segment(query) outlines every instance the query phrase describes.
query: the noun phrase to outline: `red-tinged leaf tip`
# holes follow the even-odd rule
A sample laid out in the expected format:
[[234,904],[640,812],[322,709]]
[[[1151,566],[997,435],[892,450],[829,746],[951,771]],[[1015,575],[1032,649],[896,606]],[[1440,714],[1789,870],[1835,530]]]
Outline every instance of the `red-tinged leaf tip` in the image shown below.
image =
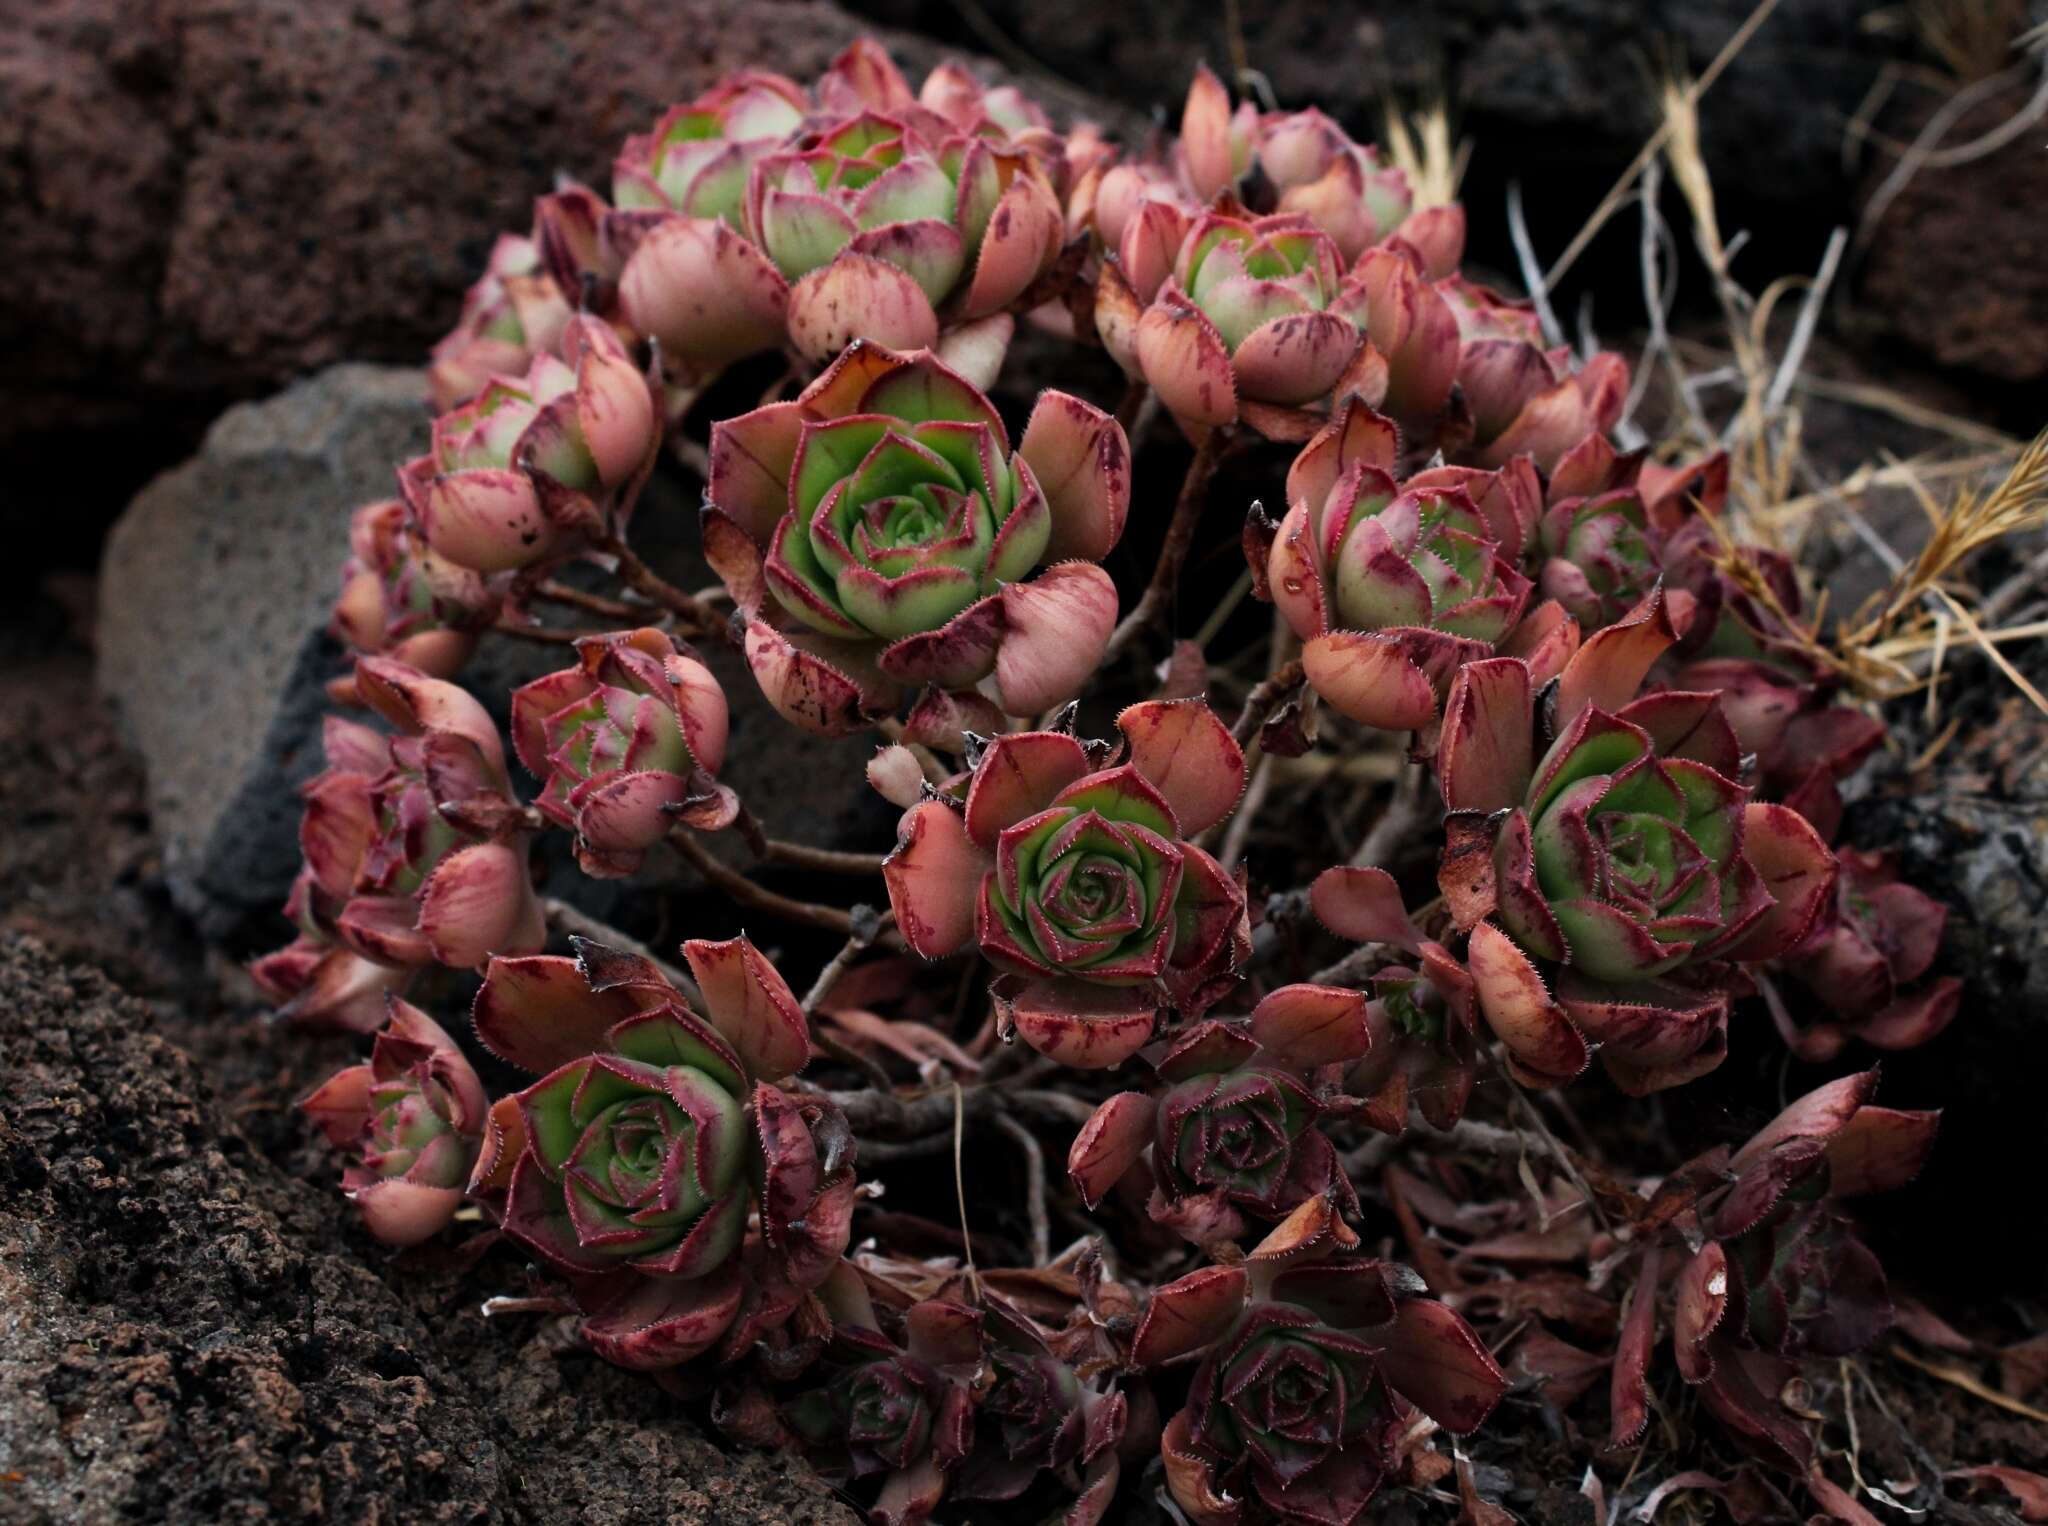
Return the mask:
[[418,927],[438,961],[452,968],[479,968],[493,954],[517,955],[539,949],[545,939],[545,924],[529,880],[526,843],[522,841],[481,843],[459,850],[443,860],[424,884],[419,903]]
[[1092,1212],[1141,1155],[1149,1140],[1155,1109],[1152,1099],[1140,1092],[1122,1092],[1105,1100],[1078,1132],[1070,1148],[1067,1166],[1069,1176],[1087,1206]]
[[1176,1412],[1165,1428],[1161,1441],[1161,1456],[1168,1488],[1175,1502],[1195,1526],[1240,1526],[1245,1514],[1245,1501],[1219,1492],[1212,1465],[1194,1448],[1191,1422],[1186,1410]]
[[1532,961],[1512,940],[1489,921],[1475,925],[1467,950],[1467,962],[1485,1020],[1526,1073],[1547,1085],[1561,1085],[1583,1071],[1590,1055],[1584,1038],[1554,1000]]
[[736,1262],[729,1262],[706,1277],[691,1279],[646,1276],[628,1271],[606,1274],[579,1287],[578,1301],[585,1313],[580,1332],[598,1355],[618,1365],[641,1370],[659,1370],[679,1365],[709,1349],[738,1314],[744,1290]]
[[1994,1484],[2018,1511],[2021,1520],[2030,1523],[2048,1522],[2048,1476],[2011,1466],[1991,1464],[1955,1469],[1942,1475],[1947,1479]]
[[1777,958],[1806,940],[1831,897],[1838,866],[1834,856],[1810,822],[1788,806],[1752,801],[1743,809],[1743,850],[1774,901],[1731,951],[1745,962]]
[[1151,1037],[1157,1018],[1157,998],[1144,988],[1094,986],[1071,980],[1030,982],[1014,995],[995,994],[999,1012],[1021,1039],[1046,1057],[1078,1069],[1103,1069],[1117,1066],[1137,1053]]
[[1676,1279],[1672,1335],[1674,1354],[1682,1376],[1689,1383],[1703,1382],[1711,1372],[1714,1363],[1706,1344],[1727,1311],[1730,1293],[1729,1268],[1726,1251],[1718,1241],[1708,1241],[1691,1257]]
[[1416,730],[1428,726],[1436,716],[1436,696],[1428,677],[1409,657],[1401,645],[1382,635],[1340,630],[1313,638],[1303,646],[1302,660],[1309,685],[1338,712],[1365,725],[1392,731]]
[[1678,638],[1662,588],[1655,589],[1627,617],[1587,638],[1565,666],[1559,678],[1552,723],[1555,732],[1563,733],[1580,712],[1590,706],[1613,713],[1634,698],[1651,666]]
[[1169,412],[1185,426],[1216,427],[1234,422],[1238,415],[1237,389],[1228,349],[1213,322],[1174,286],[1169,284],[1137,321],[1134,350],[1141,372]]
[[1478,1429],[1506,1389],[1506,1380],[1496,1362],[1470,1326],[1448,1306],[1430,1299],[1414,1299],[1401,1304],[1377,1362],[1391,1386],[1447,1430],[1462,1435]]
[[884,863],[883,871],[892,907],[905,940],[915,952],[930,960],[947,956],[965,946],[974,935],[976,905],[982,880],[993,863],[991,857],[971,840],[959,809],[934,799],[913,806],[900,821],[897,847]]
[[975,843],[992,853],[1002,832],[1048,807],[1063,789],[1092,772],[1087,751],[1077,739],[1061,731],[1013,732],[991,740],[976,767],[967,795],[964,818],[966,830]]
[[748,621],[743,638],[748,662],[765,698],[779,715],[802,728],[823,736],[843,736],[864,729],[871,714],[879,708],[879,698],[841,668],[805,649],[760,618]]
[[1137,1368],[1159,1366],[1193,1355],[1222,1337],[1243,1307],[1250,1285],[1249,1274],[1241,1267],[1205,1266],[1159,1289],[1147,1305],[1133,1340],[1130,1361]]
[[821,363],[841,353],[853,340],[864,339],[896,350],[924,350],[937,342],[940,327],[930,299],[910,274],[880,258],[846,249],[829,263],[801,278],[788,293],[788,326],[790,338],[808,358]]
[[1050,512],[1053,530],[1044,555],[1050,562],[1074,558],[1097,563],[1110,552],[1121,537],[1131,496],[1131,452],[1123,428],[1112,416],[1064,392],[1050,390],[1040,395],[1016,451],[1039,482]]
[[398,1247],[416,1246],[434,1235],[449,1222],[463,1201],[464,1193],[460,1187],[444,1187],[392,1177],[357,1189],[349,1194],[368,1231],[381,1242]]
[[1356,942],[1390,944],[1412,954],[1420,950],[1424,937],[1407,912],[1398,887],[1391,875],[1381,868],[1341,866],[1323,870],[1312,884],[1310,895],[1311,908],[1318,921],[1333,934]]
[[1612,1449],[1627,1446],[1641,1436],[1648,1424],[1647,1366],[1655,1335],[1655,1307],[1661,1282],[1662,1249],[1654,1245],[1645,1251],[1631,1295],[1614,1361],[1610,1397],[1612,1420],[1609,1445]]
[[1816,1139],[1824,1144],[1840,1134],[1875,1091],[1879,1073],[1873,1069],[1829,1082],[1794,1101],[1737,1151],[1730,1163],[1731,1170],[1739,1174],[1781,1144],[1791,1139]]
[[1445,708],[1437,765],[1444,804],[1448,809],[1494,811],[1521,804],[1534,772],[1534,681],[1528,664],[1516,658],[1493,658],[1465,665],[1454,680]]
[[1118,605],[1114,582],[1100,567],[1084,562],[1064,562],[1050,567],[1029,582],[1004,585],[1000,596],[1005,632],[996,653],[995,682],[1001,706],[1011,715],[1032,717],[1071,700],[1096,669],[1116,622]]
[[1272,991],[1257,1004],[1250,1018],[1251,1033],[1260,1046],[1284,1062],[1305,1069],[1330,1064],[1349,1063],[1363,1057],[1372,1045],[1366,996],[1361,992],[1311,984],[1292,984]]
[[576,960],[558,956],[534,955],[490,960],[471,1015],[479,1040],[495,1056],[540,1075],[605,1048],[607,1030],[638,1010],[638,1003],[625,991],[594,992]]
[[1866,1105],[1857,1109],[1843,1128],[1827,1141],[1826,1154],[1830,1169],[1830,1193],[1837,1198],[1893,1190],[1917,1178],[1933,1148],[1941,1116],[1938,1111],[1907,1111]]
[[778,971],[744,936],[722,941],[690,940],[681,949],[703,994],[710,1020],[756,1079],[773,1080],[798,1072],[809,1058],[808,1025],[798,1001]]
[[1227,727],[1204,700],[1150,701],[1127,707],[1116,720],[1127,741],[1132,763],[1168,801],[1184,834],[1195,837],[1232,813],[1244,793],[1248,774],[1243,753]]

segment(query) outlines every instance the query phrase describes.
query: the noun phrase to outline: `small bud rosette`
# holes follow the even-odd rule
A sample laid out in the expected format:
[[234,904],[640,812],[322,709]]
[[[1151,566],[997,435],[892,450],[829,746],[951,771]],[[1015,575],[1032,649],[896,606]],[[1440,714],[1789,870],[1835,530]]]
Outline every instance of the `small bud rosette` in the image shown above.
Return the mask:
[[[333,631],[359,654],[390,657],[436,680],[455,678],[474,653],[480,629],[495,617],[500,601],[477,572],[451,564],[428,547],[410,523],[406,506],[395,498],[361,506],[350,519],[350,552],[332,619]],[[347,703],[359,702],[352,676],[331,686],[337,700]]]
[[1403,1437],[1420,1412],[1454,1435],[1476,1430],[1505,1390],[1505,1380],[1481,1341],[1458,1314],[1425,1294],[1419,1276],[1398,1264],[1356,1257],[1358,1238],[1320,1197],[1306,1202],[1237,1265],[1207,1266],[1157,1290],[1139,1322],[1131,1350],[1134,1364],[1155,1367],[1199,1355],[1186,1404],[1166,1425],[1162,1442],[1168,1489],[1195,1526],[1260,1526],[1264,1523],[1354,1523],[1383,1482],[1401,1477],[1406,1461]]
[[422,1242],[448,1223],[462,1203],[487,1122],[488,1101],[476,1073],[453,1039],[424,1013],[395,997],[389,1001],[387,1025],[377,1033],[370,1061],[340,1071],[298,1103],[332,1145],[354,1155],[343,1176],[343,1186],[371,1234],[390,1245],[409,1246]]
[[435,344],[428,376],[432,405],[447,411],[479,394],[494,376],[523,374],[535,356],[554,350],[572,314],[571,306],[543,266],[537,244],[526,236],[508,233],[496,239],[484,273],[465,295],[457,327]]
[[1318,1084],[1325,1070],[1361,1060],[1372,1045],[1364,996],[1352,991],[1300,983],[1276,989],[1262,999],[1247,1021],[1204,1020],[1188,1026],[1150,1057],[1161,1086],[1154,1093],[1124,1092],[1107,1099],[1077,1134],[1069,1155],[1068,1172],[1084,1202],[1093,1207],[1121,1182],[1150,1183],[1149,1216],[1202,1246],[1237,1240],[1250,1221],[1275,1222],[1311,1198],[1331,1194],[1343,1210],[1356,1213],[1356,1197],[1329,1141],[1317,1126],[1333,1088]]
[[1563,622],[1555,608],[1541,612],[1521,631],[1532,587],[1517,567],[1537,511],[1539,488],[1526,461],[1494,474],[1459,468],[1433,468],[1398,484],[1393,474],[1398,445],[1394,423],[1350,397],[1298,455],[1287,476],[1287,514],[1276,529],[1255,511],[1245,534],[1258,592],[1271,600],[1304,644],[1302,662],[1311,686],[1342,715],[1385,730],[1421,730],[1433,726],[1444,691],[1458,668],[1525,634],[1532,644]]
[[903,1312],[903,1345],[885,1335],[857,1274],[848,1266],[835,1274],[825,1293],[834,1315],[834,1343],[849,1365],[827,1385],[799,1395],[783,1407],[783,1417],[815,1467],[828,1479],[844,1481],[882,1475],[880,1492],[868,1515],[882,1526],[915,1526],[929,1519],[945,1493],[949,1474],[968,1457],[974,1434],[974,1381],[986,1363],[980,1313],[960,1303],[936,1298],[918,1302]]
[[399,485],[422,540],[446,562],[487,575],[533,567],[622,527],[653,465],[661,440],[661,417],[650,385],[610,326],[580,315],[567,323],[557,353],[537,354],[523,376],[493,376],[474,400],[434,420],[431,451],[399,468]]
[[996,993],[1005,1018],[1032,1047],[1066,1064],[1093,1069],[1122,1063],[1148,1041],[1162,1003],[1197,1014],[1235,983],[1249,940],[1244,889],[1207,852],[1187,839],[1228,816],[1245,788],[1245,758],[1228,731],[1202,701],[1133,705],[1119,717],[1129,760],[1104,769],[1089,747],[1064,732],[1018,732],[998,737],[983,750],[961,798],[942,796],[913,805],[899,825],[898,845],[884,870],[899,925],[913,951],[937,959],[973,944],[1010,977]]
[[634,873],[650,849],[679,822],[707,830],[724,828],[736,817],[738,798],[714,778],[723,761],[729,726],[727,702],[711,670],[656,628],[578,640],[578,665],[519,687],[511,699],[514,749],[527,768],[546,783],[535,804],[547,819],[575,831],[578,862],[593,877],[618,877]]
[[1001,1295],[983,1291],[981,1300],[989,1380],[976,1405],[974,1445],[949,1482],[948,1495],[955,1500],[1014,1500],[1048,1472],[1075,1498],[1063,1519],[1067,1526],[1095,1526],[1105,1519],[1121,1474],[1120,1449],[1129,1436],[1130,1404],[1113,1377],[1100,1373],[1085,1382],[1074,1369],[1083,1360],[1072,1327],[1054,1336]]
[[1120,425],[1099,410],[1059,392],[1044,393],[1014,455],[1000,416],[979,390],[929,352],[901,353],[857,343],[793,401],[773,404],[714,426],[704,529],[707,553],[745,616],[748,661],[772,705],[792,722],[830,735],[851,732],[918,685],[963,692],[978,686],[1008,714],[1033,716],[1068,700],[1094,669],[1116,620],[1117,597],[1109,576],[1089,561],[1061,561],[1028,579],[1052,555],[1100,557],[1116,544],[1130,500],[1129,451]]
[[836,58],[812,94],[778,75],[744,72],[666,114],[650,133],[630,139],[614,166],[614,209],[585,187],[567,187],[539,203],[536,234],[558,282],[591,292],[598,309],[656,342],[674,383],[695,388],[738,359],[788,344],[821,363],[858,338],[902,348],[965,346],[998,365],[1013,323],[1006,313],[1053,264],[1065,239],[1056,175],[1063,170],[1062,145],[1040,109],[1012,87],[986,91],[958,65],[941,65],[915,93],[882,48],[864,38]]
[[[683,946],[710,1015],[699,1017],[650,962],[584,941],[577,960],[542,955],[493,961],[474,1010],[478,1037],[499,1058],[544,1075],[495,1113],[492,1143],[477,1167],[476,1191],[504,1193],[504,1229],[570,1282],[593,1349],[623,1366],[670,1367],[711,1348],[745,1314],[796,1282],[795,1297],[822,1278],[843,1249],[853,1200],[850,1141],[826,1161],[792,1101],[768,1082],[799,1070],[810,1052],[802,1013],[786,984],[750,943],[738,939]],[[777,1278],[742,1279],[750,1211],[758,1204],[760,1236]]]
[[1456,266],[1464,241],[1464,214],[1457,205],[1418,209],[1413,187],[1402,168],[1384,163],[1374,147],[1357,143],[1321,110],[1259,113],[1248,101],[1232,109],[1227,89],[1211,70],[1201,66],[1189,88],[1173,156],[1180,182],[1199,204],[1209,204],[1225,193],[1257,202],[1258,210],[1305,216],[1332,239],[1344,260],[1356,260],[1370,247],[1395,240],[1417,252],[1431,275],[1445,274]]
[[369,1031],[382,1020],[381,994],[399,988],[405,968],[436,962],[457,968],[479,968],[492,954],[537,949],[545,939],[542,915],[528,876],[528,835],[519,824],[496,723],[469,692],[385,658],[363,658],[356,664],[355,691],[397,734],[329,716],[323,726],[328,768],[305,786],[300,838],[305,864],[287,909],[302,930],[299,942],[251,967],[267,990],[287,1001],[286,1014],[300,1022]]
[[1432,279],[1418,250],[1398,240],[1368,249],[1348,267],[1331,238],[1303,215],[1248,217],[1212,210],[1182,229],[1169,204],[1150,201],[1124,232],[1128,257],[1102,262],[1094,318],[1104,345],[1127,373],[1151,386],[1167,409],[1191,432],[1242,421],[1272,439],[1302,440],[1314,433],[1331,401],[1355,396],[1398,422],[1412,457],[1439,450],[1453,460],[1494,468],[1524,454],[1547,471],[1577,445],[1612,428],[1627,397],[1627,363],[1604,352],[1575,370],[1569,351],[1543,349],[1526,310],[1454,278]]
[[1458,925],[1471,931],[1467,960],[1495,1029],[1550,1019],[1554,1003],[1536,964],[1558,967],[1555,1001],[1600,1049],[1601,1062],[1622,1089],[1637,1095],[1676,1085],[1714,1068],[1725,1055],[1729,999],[1743,985],[1730,965],[1778,958],[1807,937],[1833,889],[1835,860],[1809,822],[1788,807],[1755,801],[1741,783],[1741,753],[1716,694],[1667,690],[1635,698],[1642,676],[1675,637],[1660,593],[1627,620],[1596,634],[1565,666],[1543,716],[1530,666],[1514,658],[1492,658],[1461,670],[1446,709],[1437,767],[1451,833],[1439,880]]

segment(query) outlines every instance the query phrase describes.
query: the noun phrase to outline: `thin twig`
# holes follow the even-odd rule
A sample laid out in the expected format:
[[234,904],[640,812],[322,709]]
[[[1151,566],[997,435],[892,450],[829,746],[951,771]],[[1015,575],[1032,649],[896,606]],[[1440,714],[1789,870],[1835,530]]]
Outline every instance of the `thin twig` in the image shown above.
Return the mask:
[[602,637],[612,633],[608,628],[569,628],[555,627],[509,619],[501,615],[489,628],[494,632],[517,640],[548,645],[572,645],[586,638]]
[[1765,399],[1764,408],[1766,416],[1774,415],[1784,403],[1798,377],[1805,354],[1813,336],[1828,292],[1834,280],[1849,238],[1847,230],[1838,226],[1832,232],[1819,269],[1797,316],[1795,325]]
[[1270,716],[1306,681],[1303,663],[1298,658],[1283,666],[1253,688],[1247,696],[1237,721],[1233,727],[1233,736],[1241,748],[1248,747]]
[[[841,908],[798,900],[765,888],[722,862],[699,842],[687,828],[672,830],[669,840],[679,854],[692,864],[709,884],[731,896],[740,906],[793,922],[826,929],[847,935],[856,927],[855,914]],[[882,937],[889,947],[901,947],[901,939],[891,931]]]
[[1354,866],[1391,868],[1412,840],[1439,820],[1440,814],[1431,801],[1427,786],[1428,770],[1424,764],[1410,765],[1397,779],[1393,796],[1350,860]]
[[551,579],[543,581],[532,590],[532,598],[575,608],[618,621],[643,621],[656,612],[644,606],[585,591]]
[[1207,490],[1228,439],[1228,430],[1215,427],[1200,443],[1188,468],[1150,582],[1131,611],[1113,630],[1097,668],[1100,672],[1148,628],[1165,616],[1171,603],[1206,500]]
[[[1594,237],[1626,199],[1629,188],[1646,165],[1660,151],[1674,127],[1669,117],[1626,167],[1573,240],[1543,276],[1545,289],[1554,289]],[[1779,0],[1762,0],[1687,91],[1687,100],[1696,105],[1774,10]]]
[[979,1298],[979,1280],[973,1256],[972,1235],[968,1222],[964,1181],[963,1148],[965,1117],[964,1089],[957,1080],[951,1084],[951,1098],[953,1106],[953,1160],[963,1252],[970,1287]]
[[759,819],[742,803],[733,825],[755,856],[766,861],[815,872],[854,876],[880,875],[884,863],[884,855],[817,848],[800,843],[768,836]]
[[731,618],[697,597],[670,583],[656,572],[620,538],[615,537],[601,548],[615,559],[619,574],[631,588],[655,603],[688,619],[703,633],[726,633]]
[[996,1114],[996,1126],[1011,1137],[1026,1155],[1026,1208],[1031,1231],[1032,1267],[1041,1267],[1050,1259],[1050,1228],[1047,1208],[1046,1165],[1043,1149],[1030,1129],[1006,1112]]
[[807,1016],[813,1013],[854,958],[873,943],[880,930],[895,923],[893,910],[882,915],[873,928],[858,927],[849,934],[846,942],[824,967],[801,1002],[801,1008]]

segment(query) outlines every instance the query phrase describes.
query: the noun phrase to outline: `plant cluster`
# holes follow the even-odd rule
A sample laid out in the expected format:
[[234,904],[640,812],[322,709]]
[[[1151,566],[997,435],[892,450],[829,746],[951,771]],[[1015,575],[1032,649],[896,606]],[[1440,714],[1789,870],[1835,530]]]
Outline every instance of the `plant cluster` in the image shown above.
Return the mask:
[[[1532,310],[1459,274],[1465,218],[1318,112],[1259,112],[1202,72],[1175,137],[1132,152],[948,65],[913,88],[879,47],[859,43],[813,84],[737,74],[625,143],[609,194],[567,184],[540,199],[530,237],[506,235],[434,358],[431,444],[356,521],[334,628],[358,654],[327,725],[327,770],[307,786],[294,942],[253,968],[294,1022],[375,1036],[373,1054],[306,1098],[371,1234],[400,1246],[479,1219],[532,1259],[535,1289],[499,1311],[557,1310],[607,1360],[688,1377],[735,1439],[802,1450],[891,1526],[1016,1500],[1017,1519],[1111,1520],[1117,1491],[1158,1490],[1198,1526],[1356,1522],[1381,1487],[1435,1484],[1511,1387],[1567,1406],[1605,1374],[1616,1446],[1643,1432],[1661,1322],[1677,1373],[1735,1439],[1796,1480],[1814,1449],[1782,1392],[1796,1363],[1865,1346],[1888,1322],[1884,1276],[1839,1204],[1914,1174],[1936,1118],[1873,1105],[1874,1071],[1843,1077],[1675,1171],[1602,1164],[1549,1133],[1546,1099],[1567,1086],[1636,1100],[1695,1081],[1776,1028],[1802,1059],[1923,1043],[1955,1016],[1957,984],[1929,977],[1942,918],[1880,859],[1835,849],[1843,781],[1883,738],[1812,661],[1794,567],[1730,539],[1725,458],[1669,465],[1615,443],[1628,366],[1548,345]],[[571,917],[573,958],[551,953],[531,850],[555,832],[590,877],[628,877],[671,847],[752,918],[846,937],[805,997],[747,937],[682,944],[683,969]],[[880,744],[845,756],[902,815],[894,849],[870,855],[768,838],[725,766],[730,701],[704,654],[734,645],[777,723]],[[1135,689],[1226,457],[1272,473],[1278,513],[1252,505],[1241,536],[1251,590],[1276,616],[1266,676],[1221,714],[1203,651],[1186,645]],[[1398,781],[1370,855],[1297,834],[1298,883],[1254,884],[1231,844],[1255,763],[1317,751],[1389,757]],[[1029,1248],[878,1204],[888,1181],[955,1186],[967,1130],[1011,1141],[1025,1163]],[[1046,390],[1015,437],[989,393],[1019,327],[1106,352],[1132,381],[1119,406]],[[1132,439],[1163,412],[1194,452],[1149,579],[1127,604],[1105,565],[1133,518]],[[702,471],[701,549],[720,587],[681,589],[632,548],[632,511],[666,444]],[[510,695],[509,741],[461,674],[489,630],[566,643],[567,665]],[[887,895],[888,913],[791,898],[732,865],[749,856]],[[753,410],[690,426],[722,371],[779,353],[788,373]],[[410,1002],[436,966],[476,974],[470,1050]],[[1451,1163],[1507,1138],[1537,1155],[1520,1179]],[[1055,1254],[1051,1206],[1090,1231]],[[1066,1150],[1066,1184],[1045,1182],[1044,1140]],[[1080,723],[1121,686],[1106,739]],[[492,1100],[478,1071],[528,1078]]]

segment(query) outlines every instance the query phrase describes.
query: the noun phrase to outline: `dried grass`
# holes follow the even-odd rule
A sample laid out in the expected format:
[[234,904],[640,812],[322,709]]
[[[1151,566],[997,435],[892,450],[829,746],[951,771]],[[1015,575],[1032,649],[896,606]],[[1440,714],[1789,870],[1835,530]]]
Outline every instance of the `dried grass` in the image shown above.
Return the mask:
[[[1939,681],[1965,654],[1978,653],[2045,713],[2048,702],[2003,650],[2048,635],[2042,608],[2017,609],[2048,579],[2048,553],[1987,597],[1969,584],[1969,568],[1992,545],[2048,525],[2048,431],[2029,444],[1875,385],[1839,383],[1805,373],[1812,337],[1848,242],[1847,230],[1836,229],[1813,276],[1782,277],[1753,293],[1735,273],[1746,235],[1724,231],[1701,138],[1699,106],[1704,84],[1673,75],[1658,91],[1664,119],[1642,164],[1642,266],[1651,333],[1644,364],[1661,363],[1679,406],[1660,454],[1676,458],[1724,447],[1732,463],[1721,566],[1765,611],[1784,621],[1820,668],[1840,678],[1851,694],[1873,703],[1928,689],[1927,730],[1940,730]],[[1755,567],[1733,553],[1735,540],[1757,541],[1792,554],[1847,536],[1863,541],[1892,574],[1887,585],[1849,617],[1829,622],[1824,606],[1802,620],[1782,607]],[[1802,403],[1818,396],[1946,436],[1962,451],[1905,461],[1883,455],[1830,481],[1807,452]],[[1722,314],[1725,345],[1708,347],[1672,340],[1663,327],[1679,272],[1673,241],[1656,204],[1659,160],[1683,199],[1692,238]],[[1882,488],[1910,493],[1927,518],[1928,534],[1915,552],[1901,557],[1870,525],[1858,505]],[[1981,43],[2000,23],[1997,0],[1936,4],[1950,47]],[[2018,29],[2010,26],[1998,44],[2003,59]],[[2015,609],[2023,618],[2002,627],[1995,622]],[[1769,8],[1759,6],[1746,33]]]
[[1446,104],[1437,99],[1412,112],[1389,110],[1384,126],[1384,143],[1391,161],[1408,176],[1417,209],[1441,206],[1454,202],[1470,159],[1471,142],[1454,137]]

